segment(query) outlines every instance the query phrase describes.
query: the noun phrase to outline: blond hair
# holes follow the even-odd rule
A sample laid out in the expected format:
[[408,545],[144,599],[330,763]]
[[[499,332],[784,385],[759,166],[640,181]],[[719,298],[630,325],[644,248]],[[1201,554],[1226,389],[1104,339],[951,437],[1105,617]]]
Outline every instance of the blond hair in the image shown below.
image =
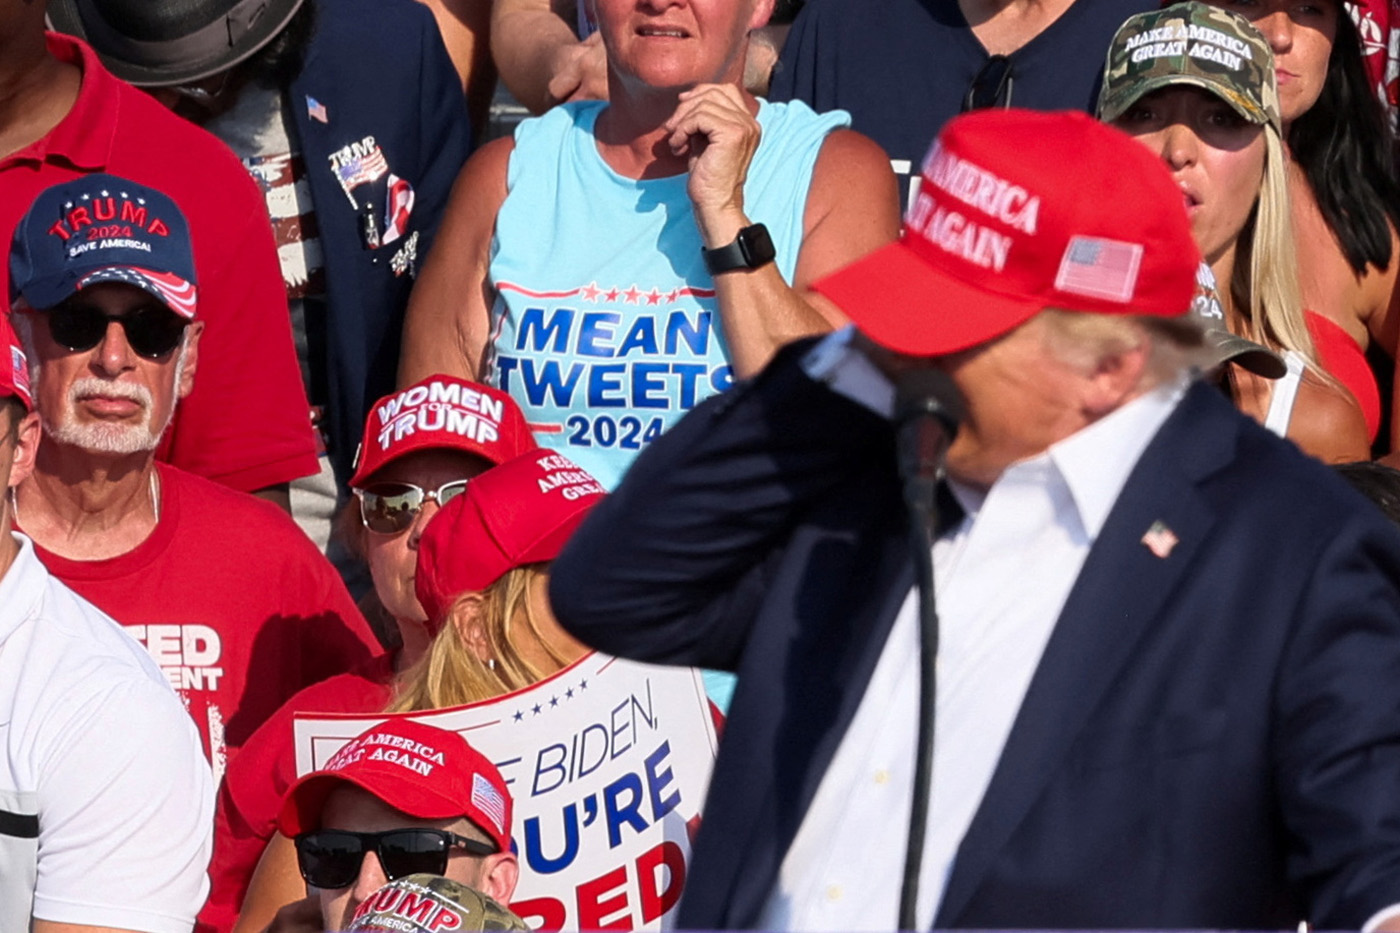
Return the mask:
[[514,568],[482,591],[460,594],[449,608],[445,624],[434,639],[426,655],[399,676],[394,697],[385,712],[409,712],[450,707],[492,698],[538,682],[553,671],[542,671],[525,659],[516,648],[513,627],[523,624],[560,668],[567,663],[542,635],[540,609],[530,595],[548,581],[548,565],[541,563]]
[[1267,125],[1264,174],[1254,211],[1241,232],[1230,288],[1232,300],[1247,331],[1244,335],[1274,349],[1299,352],[1315,370],[1317,362],[1315,346],[1306,325],[1301,290],[1297,277],[1297,262],[1288,189],[1285,152],[1279,135],[1271,125]]

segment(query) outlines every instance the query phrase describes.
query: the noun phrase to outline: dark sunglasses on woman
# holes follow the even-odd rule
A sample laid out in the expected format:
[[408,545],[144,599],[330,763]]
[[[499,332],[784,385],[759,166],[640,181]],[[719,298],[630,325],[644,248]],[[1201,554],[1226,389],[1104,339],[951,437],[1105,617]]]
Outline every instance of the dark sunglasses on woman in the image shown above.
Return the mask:
[[487,856],[497,851],[494,845],[443,830],[427,828],[407,828],[374,833],[360,833],[338,830],[319,830],[301,834],[294,838],[300,872],[307,884],[325,890],[344,888],[354,884],[366,854],[374,851],[389,882],[416,873],[445,875],[451,849],[459,848],[474,856]]
[[426,502],[433,499],[441,507],[466,490],[468,480],[463,479],[445,483],[436,490],[426,490],[414,484],[388,482],[371,484],[358,491],[362,523],[371,532],[386,535],[396,535],[410,528]]

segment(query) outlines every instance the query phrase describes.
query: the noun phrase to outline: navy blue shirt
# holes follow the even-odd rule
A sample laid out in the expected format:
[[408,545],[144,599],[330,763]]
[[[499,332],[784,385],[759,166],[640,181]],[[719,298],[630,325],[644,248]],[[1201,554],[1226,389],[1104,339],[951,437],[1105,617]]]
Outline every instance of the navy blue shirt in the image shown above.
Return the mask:
[[[854,129],[876,140],[890,156],[907,200],[909,172],[916,174],[923,157],[942,124],[960,112],[969,87],[988,60],[988,53],[973,33],[956,0],[809,0],[795,21],[773,75],[769,98],[776,101],[800,99],[819,111],[841,108],[851,112]],[[1077,109],[1093,112],[1110,39],[1125,19],[1134,14],[1159,7],[1157,0],[1076,0],[1062,16],[1012,55],[1008,105],[1039,110]]]

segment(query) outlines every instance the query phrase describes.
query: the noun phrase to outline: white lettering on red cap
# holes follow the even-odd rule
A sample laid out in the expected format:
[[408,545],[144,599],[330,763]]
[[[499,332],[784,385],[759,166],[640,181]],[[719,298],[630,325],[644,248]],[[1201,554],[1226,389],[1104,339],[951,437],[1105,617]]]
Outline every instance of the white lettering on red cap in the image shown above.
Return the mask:
[[1031,195],[1025,188],[1014,184],[971,162],[945,150],[939,142],[935,142],[923,163],[923,173],[930,183],[963,202],[1013,228],[1032,235],[1036,234],[1041,198],[1037,195]]
[[939,206],[928,190],[921,190],[908,221],[910,228],[941,249],[958,256],[980,268],[1003,272],[1013,242],[1011,236],[979,224],[956,211]]
[[377,413],[382,426],[377,437],[380,448],[386,451],[394,444],[418,431],[454,433],[482,444],[494,443],[500,436],[500,425],[505,413],[503,401],[461,384],[435,381],[424,385],[418,385],[404,391],[378,406]]

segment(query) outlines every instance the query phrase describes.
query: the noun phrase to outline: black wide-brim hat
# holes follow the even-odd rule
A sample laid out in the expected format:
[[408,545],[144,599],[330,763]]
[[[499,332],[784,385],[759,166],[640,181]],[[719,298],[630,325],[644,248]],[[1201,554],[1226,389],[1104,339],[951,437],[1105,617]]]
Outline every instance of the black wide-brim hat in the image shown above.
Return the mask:
[[305,0],[49,0],[48,20],[55,31],[75,36],[89,42],[107,68],[119,78],[138,86],[164,86],[188,84],[227,70],[254,55],[283,30]]

